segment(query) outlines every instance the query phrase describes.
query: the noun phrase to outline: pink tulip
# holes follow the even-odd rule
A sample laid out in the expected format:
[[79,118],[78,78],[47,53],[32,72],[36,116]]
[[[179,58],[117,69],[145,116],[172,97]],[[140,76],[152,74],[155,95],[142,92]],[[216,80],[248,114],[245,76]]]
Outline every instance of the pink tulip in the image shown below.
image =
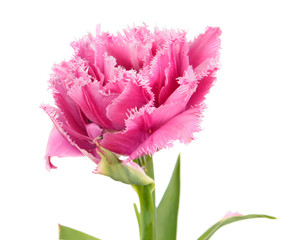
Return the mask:
[[219,28],[208,28],[205,33],[200,35],[191,42],[187,41],[184,31],[163,30],[155,29],[154,34],[144,26],[124,30],[122,34],[112,35],[98,31],[95,37],[90,34],[78,41],[71,43],[75,53],[71,60],[54,66],[50,82],[56,107],[42,106],[53,122],[54,127],[49,138],[46,157],[48,168],[54,168],[50,161],[51,156],[61,157],[86,155],[98,165],[100,158],[96,150],[97,144],[119,155],[127,156],[129,161],[154,152],[171,145],[176,140],[187,143],[193,139],[193,133],[199,131],[205,97],[215,80],[215,74],[220,65],[218,64],[221,32]]

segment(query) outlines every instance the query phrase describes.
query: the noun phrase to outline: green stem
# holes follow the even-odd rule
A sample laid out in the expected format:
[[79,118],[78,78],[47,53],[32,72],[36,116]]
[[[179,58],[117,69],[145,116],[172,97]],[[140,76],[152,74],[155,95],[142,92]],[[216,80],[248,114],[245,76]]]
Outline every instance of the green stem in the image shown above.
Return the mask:
[[[151,185],[135,185],[133,186],[137,193],[139,198],[140,204],[139,224],[140,232],[140,240],[156,240],[156,228],[155,230],[156,222],[156,216],[155,195],[155,191],[154,186],[150,184]],[[148,176],[154,179],[153,160],[151,156],[145,156],[138,159],[138,163],[145,171]]]

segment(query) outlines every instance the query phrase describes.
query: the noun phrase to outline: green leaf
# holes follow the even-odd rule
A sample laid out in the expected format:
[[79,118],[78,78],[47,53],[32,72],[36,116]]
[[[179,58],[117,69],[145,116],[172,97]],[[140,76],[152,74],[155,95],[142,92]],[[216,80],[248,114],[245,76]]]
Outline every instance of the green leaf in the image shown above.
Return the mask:
[[138,209],[136,204],[134,202],[133,206],[134,204],[134,208],[137,220],[139,228],[139,231],[141,235],[141,217]]
[[128,163],[124,164],[110,151],[98,145],[98,154],[100,155],[101,159],[100,163],[99,163],[95,172],[112,178],[113,179],[122,182],[126,184],[137,185],[146,185],[150,184],[154,187],[154,180],[145,174],[144,170],[138,165],[132,161]]
[[65,226],[59,225],[59,240],[101,240],[99,239],[84,233],[71,228]]
[[180,155],[179,155],[169,184],[165,192],[157,209],[157,217],[156,221],[157,227],[157,240],[176,240],[177,228],[177,223],[179,203],[180,193]]
[[198,240],[206,240],[210,239],[213,234],[221,227],[234,222],[247,219],[257,218],[261,218],[276,219],[276,218],[271,216],[265,215],[250,214],[250,215],[235,216],[227,218],[222,219],[207,230]]

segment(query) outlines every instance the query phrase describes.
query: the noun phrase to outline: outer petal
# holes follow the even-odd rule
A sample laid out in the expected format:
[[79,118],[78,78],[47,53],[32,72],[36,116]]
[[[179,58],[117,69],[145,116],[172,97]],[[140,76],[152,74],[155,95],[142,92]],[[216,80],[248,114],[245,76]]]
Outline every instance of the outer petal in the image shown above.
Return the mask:
[[168,146],[171,146],[175,140],[186,143],[190,142],[194,138],[193,133],[200,131],[201,113],[202,110],[200,106],[199,108],[190,109],[176,116],[163,125],[158,129],[154,132],[133,151],[129,156],[130,160],[137,158],[143,155],[152,154],[157,151]]
[[148,137],[150,133],[148,131],[149,127],[148,122],[149,116],[148,114],[144,115],[146,112],[141,109],[140,112],[133,113],[133,115],[126,122],[126,130],[119,132],[112,133],[108,132],[103,135],[103,138],[100,143],[102,147],[121,155],[130,155],[134,149],[135,150],[138,145]]
[[213,28],[211,27],[207,29],[207,31],[203,34],[199,35],[190,45],[189,56],[189,63],[195,68],[200,64],[206,60],[206,59],[213,58],[219,55],[220,44],[220,40],[221,30],[218,28]]
[[123,155],[129,155],[143,142],[154,132],[163,125],[171,119],[180,113],[185,108],[186,104],[181,102],[179,103],[175,103],[163,105],[158,108],[151,108],[145,107],[136,112],[133,112],[131,116],[125,121],[126,127],[124,131],[112,133],[108,132],[104,134],[100,144],[105,148],[116,153]]
[[47,145],[45,160],[46,158],[46,167],[49,169],[56,168],[51,162],[51,158],[52,156],[61,157],[69,157],[84,156],[82,152],[75,146],[70,143],[69,142],[69,141],[64,138],[54,126],[52,130],[53,131],[51,131]]
[[70,62],[63,62],[59,65],[57,65],[53,68],[54,74],[52,74],[50,81],[50,87],[53,91],[53,96],[56,104],[63,114],[69,126],[75,131],[81,134],[86,135],[85,127],[82,119],[81,118],[79,110],[77,104],[69,97],[67,93],[69,88],[73,85],[76,78],[82,77],[88,79],[86,72],[82,70],[84,66],[82,62],[72,61]]
[[183,142],[189,142],[193,137],[193,133],[199,130],[199,124],[201,117],[201,112],[203,107],[198,106],[197,108],[191,109],[181,113],[183,107],[181,103],[176,104],[164,105],[157,109],[153,109],[152,113],[147,111],[147,110],[139,112],[135,115],[129,118],[126,122],[126,130],[122,132],[104,134],[101,145],[111,151],[124,155],[129,155],[129,159],[134,159],[142,155],[151,154],[159,149],[170,145],[173,141],[178,139]]
[[[96,163],[99,163],[100,158],[97,157],[96,148],[96,146],[89,137],[83,136],[73,131],[66,123],[64,118],[59,110],[52,107],[45,105],[47,106],[41,106],[51,119],[55,127],[58,131],[63,137],[64,139],[68,141],[70,145],[71,145],[81,152],[86,156]],[[49,165],[50,167],[50,163],[48,163]]]
[[77,56],[84,60],[87,64],[89,68],[89,72],[91,76],[100,81],[103,82],[104,78],[103,71],[104,73],[104,55],[106,51],[105,45],[103,40],[97,36],[97,38],[95,38],[90,34],[88,34],[88,35],[79,40],[75,42],[72,42],[71,46],[74,48],[76,56]]
[[213,84],[216,79],[215,74],[219,67],[218,61],[218,57],[214,59],[213,58],[209,59],[208,59],[197,67],[194,71],[195,71],[196,78],[198,81],[197,89],[196,90],[191,97],[187,105],[188,108],[202,103],[205,99],[206,94],[208,93]]

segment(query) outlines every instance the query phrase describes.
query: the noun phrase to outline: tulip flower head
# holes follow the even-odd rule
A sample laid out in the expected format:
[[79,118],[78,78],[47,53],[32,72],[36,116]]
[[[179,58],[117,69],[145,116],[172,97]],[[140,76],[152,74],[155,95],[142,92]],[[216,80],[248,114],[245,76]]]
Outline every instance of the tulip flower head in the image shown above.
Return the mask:
[[208,28],[205,33],[200,35],[192,41],[187,41],[185,31],[164,30],[156,29],[152,32],[145,26],[126,29],[120,34],[100,33],[99,28],[96,36],[88,35],[73,43],[74,55],[69,61],[64,61],[53,67],[50,83],[56,107],[46,105],[42,106],[53,122],[54,126],[49,138],[46,157],[48,168],[55,168],[49,159],[53,156],[61,157],[74,156],[86,156],[98,164],[101,158],[97,150],[98,145],[113,153],[127,157],[127,162],[142,156],[154,153],[160,149],[170,146],[176,140],[187,143],[194,139],[193,134],[199,131],[205,97],[215,80],[215,74],[219,67],[220,36],[221,32],[219,28]]

